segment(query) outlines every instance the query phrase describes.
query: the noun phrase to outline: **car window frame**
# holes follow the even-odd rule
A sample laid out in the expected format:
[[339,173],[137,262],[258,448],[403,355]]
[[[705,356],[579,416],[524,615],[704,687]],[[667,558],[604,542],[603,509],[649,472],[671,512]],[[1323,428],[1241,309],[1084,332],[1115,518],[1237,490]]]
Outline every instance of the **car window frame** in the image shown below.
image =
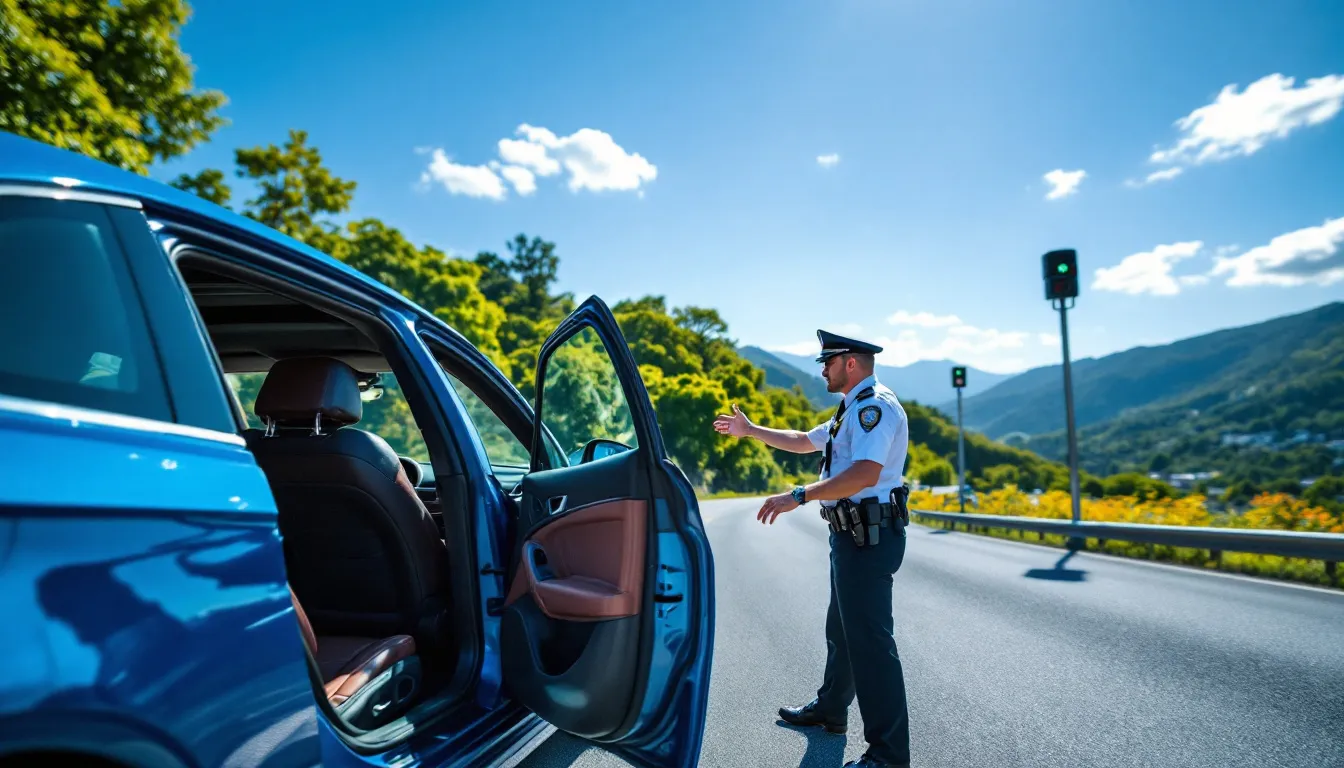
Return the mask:
[[[200,259],[235,278],[252,282],[281,295],[322,309],[351,323],[377,343],[399,381],[405,386],[399,367],[410,373],[416,393],[411,396],[423,402],[410,407],[418,429],[425,435],[430,418],[434,420],[435,440],[445,443],[439,451],[425,439],[436,478],[462,474],[464,457],[454,445],[446,426],[425,400],[425,382],[414,379],[420,365],[408,343],[413,338],[397,332],[407,319],[395,314],[387,299],[370,286],[354,281],[341,281],[321,272],[322,265],[311,261],[311,257],[270,241],[257,242],[246,233],[230,229],[222,233],[200,227],[172,212],[150,211],[151,218],[157,213],[172,241],[165,244],[175,277],[197,323],[204,330],[204,321],[195,305],[178,264],[184,259]],[[210,352],[216,368],[218,386],[229,388],[223,365],[211,343]],[[233,422],[244,416],[238,428],[240,433],[247,428],[245,416],[231,408]],[[389,358],[386,347],[390,345],[395,354]]]
[[[493,465],[486,454],[486,462],[493,474],[499,466],[518,471],[509,474],[526,474],[536,462],[533,456],[533,413],[532,405],[494,363],[470,342],[430,326],[419,328],[420,338],[445,375],[458,380],[498,418],[521,445],[529,457],[530,465]],[[553,468],[569,466],[567,457],[559,447],[558,441],[547,431],[545,435],[547,452],[544,465]],[[479,441],[480,430],[463,405],[464,417],[477,433]]]
[[[142,209],[141,202],[133,197],[37,185],[0,184],[0,199],[19,198],[58,208],[65,203],[92,206],[79,211],[96,211],[97,217],[85,216],[85,220],[104,230],[113,241],[106,253],[107,266],[119,279],[111,289],[130,323],[128,329],[136,353],[145,359],[136,360],[137,375],[155,390],[144,395],[152,403],[146,408],[109,407],[71,397],[35,397],[3,392],[3,396],[46,403],[79,410],[164,424],[180,424],[179,412],[165,366],[165,357],[159,348],[159,341],[149,309],[150,297],[146,297],[136,270],[144,258],[141,249],[127,247],[128,235],[133,234],[134,226],[116,214],[127,211],[133,217]],[[210,429],[212,425],[187,422],[185,426],[200,426]]]

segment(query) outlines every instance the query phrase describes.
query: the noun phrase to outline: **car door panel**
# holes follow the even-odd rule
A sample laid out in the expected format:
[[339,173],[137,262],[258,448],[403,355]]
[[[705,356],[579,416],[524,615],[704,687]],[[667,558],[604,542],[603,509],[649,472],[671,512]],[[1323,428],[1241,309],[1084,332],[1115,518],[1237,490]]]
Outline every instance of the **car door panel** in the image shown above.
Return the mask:
[[542,527],[524,544],[522,561],[519,566],[506,604],[512,604],[528,593],[548,618],[571,621],[590,621],[636,616],[642,604],[647,530],[647,503],[642,499],[616,499],[594,503],[564,512],[548,525]]
[[[504,684],[512,697],[559,729],[607,748],[637,765],[660,767],[695,765],[702,738],[712,640],[712,560],[689,482],[667,458],[653,409],[628,347],[607,307],[592,297],[570,316],[543,346],[538,364],[533,469],[519,484],[517,530],[509,571],[512,576],[502,615],[501,648]],[[540,454],[542,423],[547,418],[546,371],[550,356],[560,345],[587,328],[595,331],[615,371],[633,423],[633,448],[572,466],[550,468]]]

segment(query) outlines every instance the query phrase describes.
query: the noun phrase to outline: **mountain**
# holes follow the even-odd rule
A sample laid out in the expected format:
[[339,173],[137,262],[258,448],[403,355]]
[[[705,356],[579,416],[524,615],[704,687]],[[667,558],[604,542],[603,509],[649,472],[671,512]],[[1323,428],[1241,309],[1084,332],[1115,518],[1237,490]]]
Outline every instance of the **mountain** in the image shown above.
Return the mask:
[[766,385],[789,389],[798,386],[812,403],[819,408],[830,408],[840,401],[839,395],[827,392],[825,381],[819,376],[819,368],[816,368],[816,375],[809,375],[770,352],[754,346],[746,346],[738,350],[743,357],[766,372]]
[[[877,366],[875,372],[879,380],[892,389],[903,402],[911,401],[926,404],[940,403],[955,395],[951,382],[951,370],[953,363],[945,361],[920,361],[904,366]],[[991,373],[968,367],[967,372],[967,386],[963,391],[963,397],[968,397],[978,392],[985,392],[1004,380],[1010,379],[1012,375]],[[820,365],[814,361],[814,356],[794,355],[782,352],[769,352],[752,347],[756,352],[784,362],[820,382]],[[955,401],[951,410],[942,409],[955,417]]]
[[[1072,362],[1076,423],[1081,427],[1096,424],[1136,409],[1159,403],[1192,399],[1205,407],[1276,373],[1297,353],[1318,348],[1344,332],[1344,302],[1335,302],[1301,314],[1277,318],[1259,324],[1222,330],[1157,347],[1139,347],[1100,358],[1086,358]],[[1017,432],[1035,435],[1064,428],[1061,366],[1055,365],[1030,370],[1003,382],[991,390],[964,400],[965,426],[998,438]]]
[[[1080,464],[1087,470],[1102,474],[1133,470],[1181,472],[1215,470],[1241,477],[1304,477],[1339,470],[1344,454],[1327,443],[1344,438],[1344,302],[1334,302],[1309,311],[1248,326],[1227,329],[1162,346],[1139,348],[1074,364],[1075,409],[1079,431]],[[1062,459],[1066,452],[1061,367],[1053,366],[1027,372],[964,402],[967,427],[1023,445],[1048,458]]]

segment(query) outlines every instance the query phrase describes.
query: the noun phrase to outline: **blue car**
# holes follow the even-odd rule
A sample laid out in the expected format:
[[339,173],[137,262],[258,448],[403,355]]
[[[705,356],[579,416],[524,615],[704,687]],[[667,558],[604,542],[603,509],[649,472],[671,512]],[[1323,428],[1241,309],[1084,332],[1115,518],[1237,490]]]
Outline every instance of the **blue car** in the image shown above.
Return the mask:
[[482,351],[432,313],[369,276],[258,223],[170,187],[31,140],[0,133],[0,622],[0,765],[74,757],[85,764],[183,768],[190,766],[488,766],[518,759],[558,730],[611,751],[634,764],[662,768],[697,764],[703,735],[713,640],[713,560],[691,486],[668,456],[648,394],[616,321],[603,301],[592,297],[558,325],[540,350],[531,404]]

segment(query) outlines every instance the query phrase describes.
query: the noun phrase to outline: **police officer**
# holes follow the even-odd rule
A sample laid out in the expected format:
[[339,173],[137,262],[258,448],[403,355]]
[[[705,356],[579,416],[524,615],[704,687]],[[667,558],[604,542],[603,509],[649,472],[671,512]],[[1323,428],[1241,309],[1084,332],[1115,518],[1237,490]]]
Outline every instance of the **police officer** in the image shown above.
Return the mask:
[[830,527],[830,600],[826,624],[828,652],[823,682],[814,700],[803,706],[781,708],[778,715],[787,723],[845,733],[849,706],[857,695],[868,747],[863,757],[846,765],[874,768],[909,765],[909,727],[903,671],[893,637],[893,578],[905,553],[906,493],[902,478],[908,447],[907,416],[893,391],[876,380],[873,357],[882,347],[819,330],[821,372],[829,391],[845,396],[831,420],[808,431],[774,430],[753,424],[734,403],[732,414],[717,417],[716,431],[738,437],[753,437],[774,448],[797,453],[822,452],[820,481],[768,499],[757,514],[762,523],[773,524],[777,517],[813,500],[821,502],[823,517]]

